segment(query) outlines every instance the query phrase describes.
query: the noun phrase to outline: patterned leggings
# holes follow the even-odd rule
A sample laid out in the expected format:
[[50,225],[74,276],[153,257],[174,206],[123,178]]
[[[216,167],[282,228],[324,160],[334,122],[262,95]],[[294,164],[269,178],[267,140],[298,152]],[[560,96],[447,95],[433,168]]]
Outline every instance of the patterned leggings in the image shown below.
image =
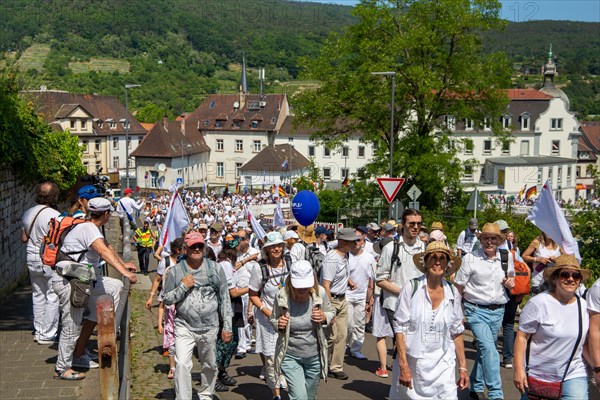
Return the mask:
[[217,348],[216,361],[219,369],[223,368],[224,369],[228,368],[231,360],[237,349],[238,339],[239,341],[238,331],[237,327],[232,327],[233,333],[231,341],[227,343],[224,343],[221,338],[221,328],[219,331],[217,344]]

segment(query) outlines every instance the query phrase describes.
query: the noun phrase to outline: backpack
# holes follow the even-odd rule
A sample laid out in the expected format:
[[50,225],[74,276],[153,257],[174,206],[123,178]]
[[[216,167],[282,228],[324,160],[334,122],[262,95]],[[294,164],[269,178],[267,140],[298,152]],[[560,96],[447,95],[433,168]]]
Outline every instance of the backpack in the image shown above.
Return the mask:
[[[270,278],[269,273],[269,269],[267,265],[266,260],[262,259],[259,263],[261,269],[262,279],[261,283],[263,287],[264,286]],[[292,263],[291,257],[288,253],[283,255],[284,263],[284,267],[288,274],[289,274],[290,270],[290,267]]]
[[[75,261],[80,262],[88,249],[82,251],[68,252],[63,252],[61,249],[66,236],[75,226],[89,221],[79,218],[74,218],[70,216],[66,216],[61,218],[52,218],[49,223],[49,229],[47,235],[43,238],[40,250],[40,256],[43,264],[55,269],[57,263],[61,261]],[[73,260],[70,256],[76,254],[80,254],[77,260]]]
[[[531,291],[531,271],[526,263],[514,259],[515,281],[515,285],[513,289],[511,289],[511,295],[518,296],[523,296],[528,295]],[[514,250],[511,249],[511,253],[513,254],[513,259],[515,256]]]
[[321,272],[324,256],[323,254],[316,245],[312,244],[313,245],[305,245],[305,260],[310,262],[317,277],[319,277]]

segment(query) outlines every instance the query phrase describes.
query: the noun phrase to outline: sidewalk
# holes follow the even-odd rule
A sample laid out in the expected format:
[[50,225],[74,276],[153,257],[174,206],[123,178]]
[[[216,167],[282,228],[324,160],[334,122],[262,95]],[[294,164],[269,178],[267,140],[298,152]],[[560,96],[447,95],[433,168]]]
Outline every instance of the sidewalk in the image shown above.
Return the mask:
[[32,329],[32,310],[31,289],[29,285],[17,289],[13,294],[6,298],[0,306],[0,396],[1,400],[16,399],[94,399],[100,398],[99,374],[97,370],[91,370],[87,372],[84,380],[73,382],[53,379],[53,374],[57,353],[57,345],[39,345],[33,340]]

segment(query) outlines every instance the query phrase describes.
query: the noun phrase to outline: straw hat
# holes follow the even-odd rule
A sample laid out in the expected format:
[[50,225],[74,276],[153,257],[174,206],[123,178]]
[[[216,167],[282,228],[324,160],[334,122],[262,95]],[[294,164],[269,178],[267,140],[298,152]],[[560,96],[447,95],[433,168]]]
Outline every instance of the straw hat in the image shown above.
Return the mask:
[[313,244],[316,240],[314,225],[308,225],[310,226],[305,227],[301,225],[298,228],[297,234],[301,240],[308,244]]
[[451,275],[455,273],[460,267],[462,259],[458,256],[454,256],[450,250],[443,242],[439,241],[434,241],[427,245],[425,252],[418,253],[413,256],[413,261],[415,265],[420,271],[424,273],[426,272],[425,259],[426,256],[433,253],[441,253],[445,254],[449,257],[450,261],[448,267],[446,271],[446,275]]
[[477,234],[478,239],[479,238],[483,235],[490,236],[490,235],[494,235],[498,237],[501,241],[505,239],[505,235],[501,234],[500,227],[495,223],[486,223],[481,230],[482,231]]
[[438,221],[434,221],[436,222],[433,222],[430,229],[431,231],[438,230],[443,231],[444,227],[443,228],[443,223]]
[[582,275],[582,282],[586,281],[590,278],[591,274],[591,270],[581,268],[581,267],[575,256],[571,254],[564,254],[557,257],[554,265],[545,269],[543,274],[545,282],[550,282],[552,278],[554,272],[563,268],[566,268],[578,270]]

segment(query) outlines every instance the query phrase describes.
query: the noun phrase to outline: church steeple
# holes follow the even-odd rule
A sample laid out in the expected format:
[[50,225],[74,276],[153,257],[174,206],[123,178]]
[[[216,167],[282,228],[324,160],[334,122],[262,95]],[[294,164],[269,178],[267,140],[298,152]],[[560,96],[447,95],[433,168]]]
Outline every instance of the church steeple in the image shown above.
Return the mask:
[[552,45],[550,43],[550,50],[549,50],[547,63],[543,66],[544,86],[546,88],[554,87],[554,78],[556,74],[556,66],[553,60]]
[[240,109],[244,109],[245,104],[246,100],[246,95],[248,90],[247,87],[247,77],[246,68],[245,57],[243,54],[242,71],[239,89],[239,107]]

